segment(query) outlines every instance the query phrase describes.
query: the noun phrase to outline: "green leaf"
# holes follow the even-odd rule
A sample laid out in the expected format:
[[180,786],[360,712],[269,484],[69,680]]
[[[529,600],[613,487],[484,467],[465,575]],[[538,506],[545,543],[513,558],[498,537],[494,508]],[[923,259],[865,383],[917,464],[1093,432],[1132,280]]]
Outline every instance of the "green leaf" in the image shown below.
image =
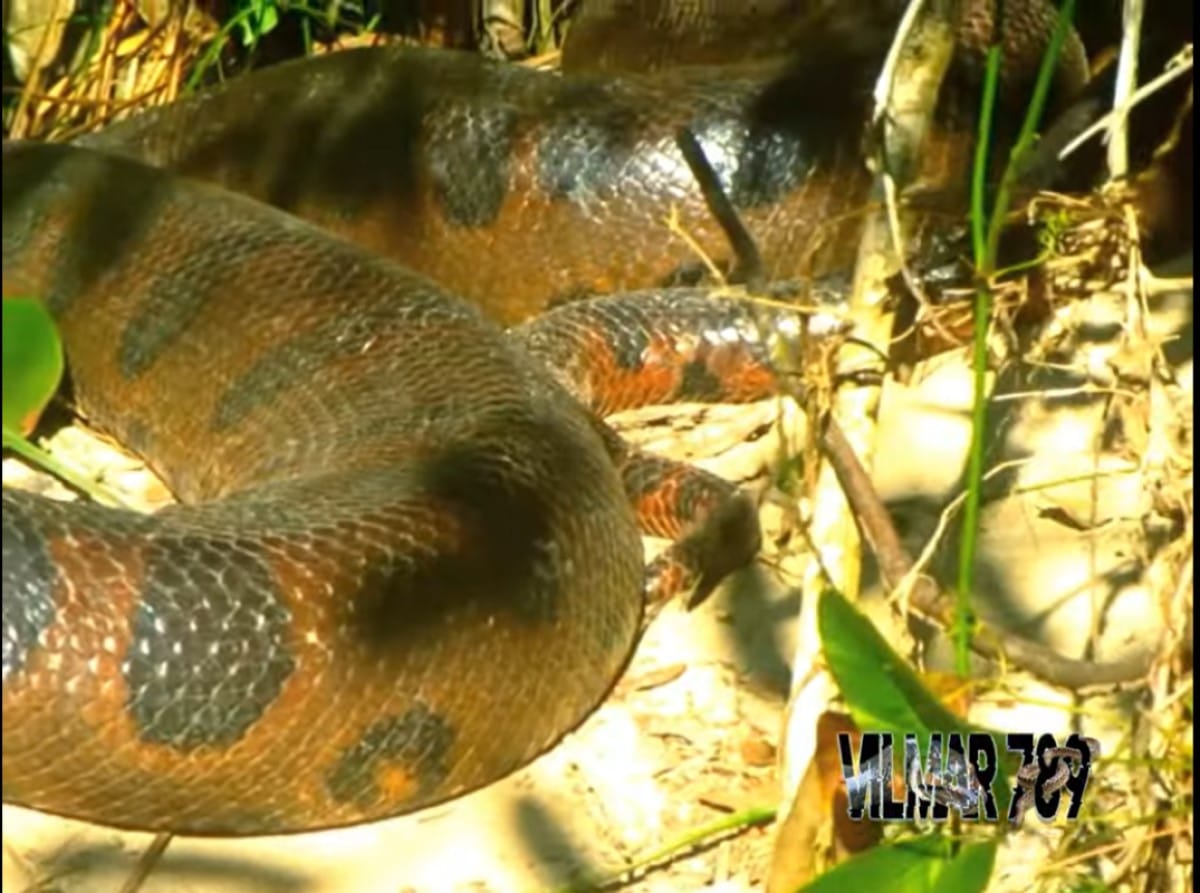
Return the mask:
[[1073,886],[1067,888],[1068,893],[1112,893],[1112,887],[1099,879],[1090,878],[1086,878],[1075,882]]
[[954,857],[944,864],[931,889],[939,893],[976,893],[984,890],[987,886],[993,871],[999,841],[991,840],[962,846]]
[[271,31],[277,26],[279,19],[279,13],[276,0],[248,0],[236,14],[235,19],[241,32],[242,43],[246,48],[254,47],[260,39]]
[[4,428],[14,432],[26,432],[32,429],[43,410],[58,388],[64,369],[62,346],[54,320],[39,302],[25,298],[11,298],[3,300],[2,336],[2,416]]
[[49,454],[26,439],[24,432],[32,429],[44,408],[58,389],[64,369],[63,350],[56,323],[41,303],[27,298],[5,298],[2,302],[2,330],[3,446],[103,504],[122,505],[120,498],[99,483],[65,466]]
[[1006,752],[1004,734],[972,725],[946,708],[924,684],[906,662],[886,642],[870,620],[834,589],[822,592],[818,610],[818,623],[826,661],[858,728],[863,731],[892,732],[899,741],[905,733],[914,733],[926,740],[931,732],[977,732],[990,735],[996,744],[999,767],[991,788],[996,800],[1000,820],[1005,821],[1011,797],[1010,777],[1019,764],[1017,756]]
[[904,659],[891,649],[870,620],[835,590],[825,590],[818,606],[818,623],[827,664],[845,699],[857,726],[864,731],[884,731],[922,733],[963,729],[967,724],[942,705],[923,684]]
[[869,850],[837,866],[802,888],[796,893],[835,893],[842,890],[886,890],[890,893],[977,893],[984,890],[990,879],[996,854],[997,841],[990,841],[965,845],[955,850],[953,841],[939,835],[932,835]]
[[268,3],[261,9],[257,25],[259,37],[271,32],[278,25],[279,19],[279,15],[278,8],[272,3]]

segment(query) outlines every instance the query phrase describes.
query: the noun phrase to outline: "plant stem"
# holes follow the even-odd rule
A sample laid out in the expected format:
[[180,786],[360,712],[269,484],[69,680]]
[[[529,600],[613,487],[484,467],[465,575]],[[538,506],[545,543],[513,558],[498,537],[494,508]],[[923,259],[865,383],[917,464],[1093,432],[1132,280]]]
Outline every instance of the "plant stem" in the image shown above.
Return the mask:
[[992,128],[999,85],[1000,47],[993,45],[987,55],[979,126],[971,180],[971,224],[976,276],[972,364],[973,378],[972,435],[968,460],[962,534],[960,540],[953,635],[956,671],[963,677],[969,675],[970,640],[974,621],[971,605],[977,549],[986,439],[987,397],[987,335],[991,320],[992,306],[991,281],[997,268],[999,242],[1024,154],[1032,147],[1052,83],[1060,51],[1073,21],[1075,0],[1064,0],[1043,59],[1017,141],[1010,152],[990,214],[986,207],[986,184]]

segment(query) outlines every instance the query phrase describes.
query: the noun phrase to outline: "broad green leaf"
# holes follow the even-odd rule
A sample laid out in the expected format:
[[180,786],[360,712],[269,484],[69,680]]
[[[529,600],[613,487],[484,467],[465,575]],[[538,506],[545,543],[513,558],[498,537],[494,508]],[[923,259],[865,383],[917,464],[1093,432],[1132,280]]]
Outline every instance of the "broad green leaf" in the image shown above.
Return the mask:
[[885,890],[889,893],[976,893],[985,889],[992,873],[997,845],[995,841],[967,844],[955,850],[953,840],[940,836],[928,836],[868,850],[837,866],[800,889],[797,893],[839,893],[843,890]]
[[864,731],[889,731],[923,733],[961,729],[967,724],[943,706],[923,684],[912,669],[884,640],[871,621],[836,591],[826,590],[821,597],[818,609],[818,622],[827,664],[843,695],[857,726]]
[[62,346],[54,320],[39,302],[25,298],[3,299],[2,344],[3,427],[11,432],[28,432],[34,427],[41,413],[58,388],[64,368]]
[[1000,766],[991,788],[996,800],[1000,821],[1007,815],[1011,791],[1010,777],[1019,764],[1016,756],[1007,753],[1003,733],[971,725],[946,708],[908,665],[886,642],[869,619],[835,590],[826,590],[822,594],[818,609],[818,623],[826,660],[858,728],[864,731],[894,733],[899,741],[904,733],[914,733],[926,741],[931,732],[980,732],[991,735],[996,745]]
[[941,870],[937,872],[934,884],[930,889],[931,893],[978,893],[986,888],[993,872],[998,845],[998,841],[990,840],[962,846],[953,858],[943,864]]
[[6,298],[1,303],[3,311],[2,328],[3,446],[103,504],[121,505],[120,499],[96,481],[77,473],[23,436],[35,426],[40,415],[60,384],[64,367],[62,346],[57,327],[52,317],[39,302],[24,298]]

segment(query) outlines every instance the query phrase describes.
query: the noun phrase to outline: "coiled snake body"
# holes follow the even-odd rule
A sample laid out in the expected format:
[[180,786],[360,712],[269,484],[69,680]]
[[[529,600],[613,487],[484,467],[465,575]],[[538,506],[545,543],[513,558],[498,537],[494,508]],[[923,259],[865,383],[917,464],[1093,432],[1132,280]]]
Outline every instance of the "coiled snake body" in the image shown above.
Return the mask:
[[[769,271],[783,277],[814,272],[844,240],[837,231],[867,182],[853,159],[856,135],[784,114],[796,98],[792,81],[711,69],[640,78],[553,78],[440,51],[358,50],[272,68],[104,131],[81,147],[23,144],[5,146],[3,197],[4,294],[41,296],[62,323],[75,402],[81,412],[147,458],[183,503],[151,516],[3,491],[3,799],[116,826],[202,834],[265,834],[343,825],[415,810],[490,782],[540,754],[596,707],[627,659],[642,617],[644,580],[638,527],[678,539],[644,583],[653,598],[714,581],[754,557],[759,535],[750,504],[724,481],[626,448],[592,414],[658,400],[757,398],[772,389],[766,349],[735,305],[680,291],[566,304],[506,335],[492,320],[513,324],[572,297],[688,279],[694,251],[663,233],[668,212],[720,263],[729,253],[674,142],[679,127],[690,128],[757,238]],[[265,203],[170,173],[212,181]]]

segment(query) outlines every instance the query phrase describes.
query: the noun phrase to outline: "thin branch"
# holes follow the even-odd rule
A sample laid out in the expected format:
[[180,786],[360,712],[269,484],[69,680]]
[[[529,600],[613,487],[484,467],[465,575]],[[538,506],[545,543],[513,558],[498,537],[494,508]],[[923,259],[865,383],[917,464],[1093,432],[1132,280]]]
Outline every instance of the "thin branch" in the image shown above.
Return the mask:
[[744,283],[750,291],[759,291],[766,281],[761,254],[754,240],[741,220],[695,135],[687,128],[680,128],[676,135],[676,143],[698,184],[706,205],[728,240],[736,258],[736,264],[730,275],[732,281]]
[[[1123,7],[1122,38],[1114,89],[1114,109],[1125,109],[1136,87],[1138,55],[1144,9],[1144,0],[1125,0]],[[1109,139],[1107,153],[1107,165],[1110,179],[1122,178],[1128,172],[1128,111],[1122,111],[1113,118],[1109,131]]]
[[[887,511],[847,439],[833,420],[829,418],[822,433],[822,449],[834,469],[867,541],[873,550],[884,582],[890,588],[896,588],[910,575],[913,565],[896,532]],[[1096,662],[1065,657],[1040,644],[1014,636],[1003,637],[981,629],[971,640],[971,647],[978,655],[995,660],[1005,660],[1048,682],[1075,690],[1089,687],[1136,682],[1146,678],[1153,656],[1143,654],[1115,662]],[[953,602],[930,577],[921,575],[912,581],[911,604],[921,614],[945,628],[952,623]]]
[[1127,116],[1134,107],[1172,82],[1192,71],[1194,50],[1193,45],[1189,43],[1169,61],[1160,74],[1150,81],[1140,87],[1121,104],[1096,121],[1067,144],[1058,154],[1059,161],[1064,159],[1092,137],[1103,132],[1111,131],[1118,116]]
[[884,123],[888,110],[892,104],[892,94],[898,68],[904,49],[915,26],[925,0],[909,0],[890,46],[874,88],[873,96],[875,105],[871,122],[876,126]]
[[172,834],[168,832],[161,832],[156,835],[147,848],[142,854],[130,875],[121,888],[121,893],[138,893],[146,879],[158,864],[173,838]]

